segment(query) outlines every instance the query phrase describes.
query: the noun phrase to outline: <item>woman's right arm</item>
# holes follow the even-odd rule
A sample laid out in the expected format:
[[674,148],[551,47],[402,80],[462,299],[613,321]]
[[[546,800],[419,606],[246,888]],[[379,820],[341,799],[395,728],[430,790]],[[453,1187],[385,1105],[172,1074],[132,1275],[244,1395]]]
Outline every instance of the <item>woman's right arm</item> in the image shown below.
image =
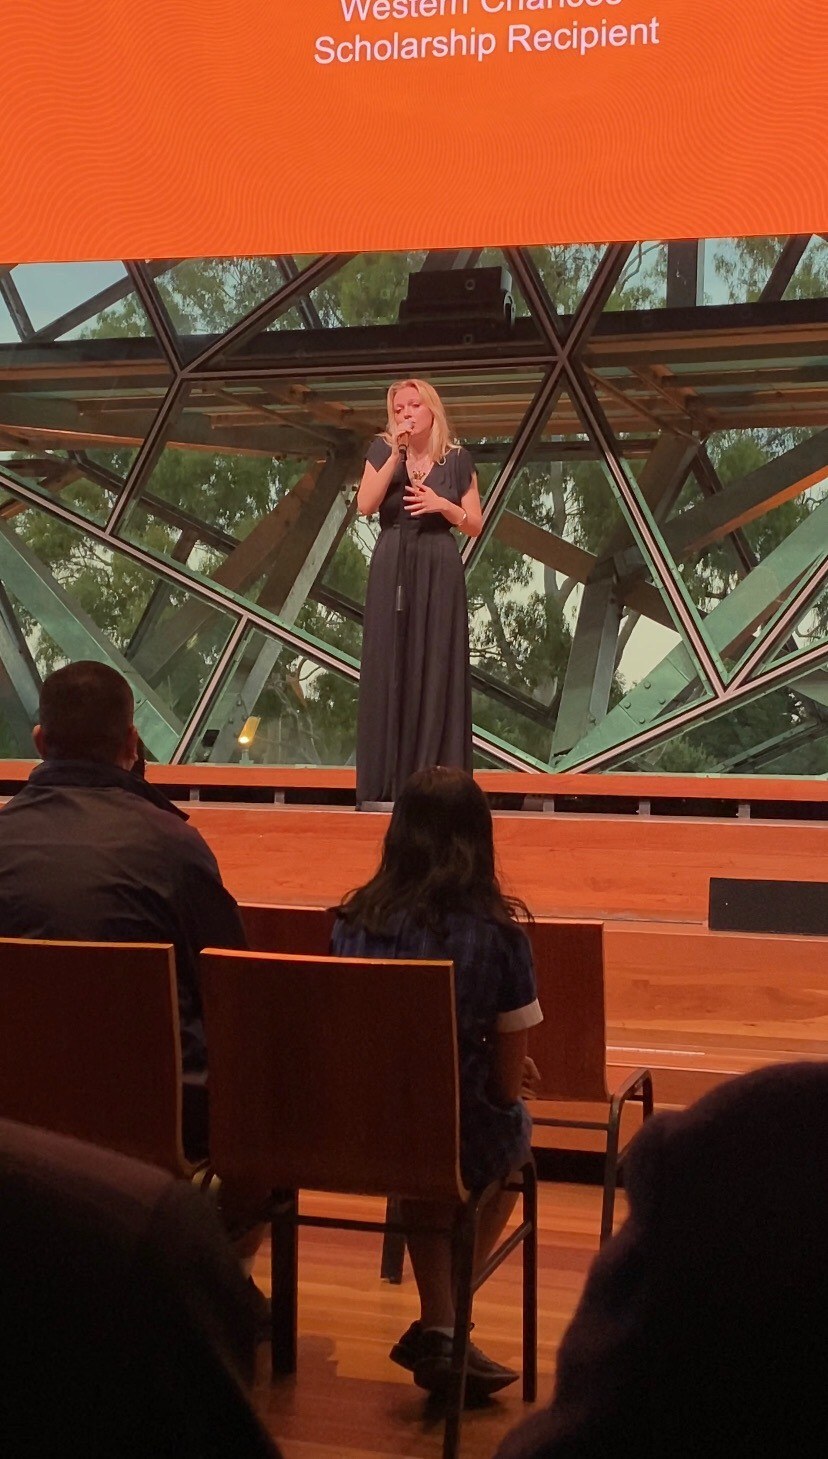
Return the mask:
[[370,462],[366,461],[361,481],[357,493],[357,509],[361,515],[370,516],[378,510],[384,500],[401,454],[395,443],[391,448],[389,457],[378,470]]

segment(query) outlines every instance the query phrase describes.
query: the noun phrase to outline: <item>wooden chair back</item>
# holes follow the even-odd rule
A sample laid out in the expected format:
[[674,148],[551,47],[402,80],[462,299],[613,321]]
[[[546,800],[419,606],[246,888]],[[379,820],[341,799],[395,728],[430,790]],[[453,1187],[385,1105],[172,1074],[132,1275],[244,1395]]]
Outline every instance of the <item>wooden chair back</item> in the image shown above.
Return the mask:
[[266,1186],[445,1200],[464,1195],[459,1173],[458,1071],[452,964],[444,963],[339,959],[209,950],[201,955],[203,1005],[210,1064],[210,1157],[218,1174]]
[[171,945],[96,943],[0,939],[0,1117],[75,1137],[182,1174],[186,1170],[181,1143],[181,1069],[174,953]]
[[240,903],[239,908],[250,951],[292,953],[322,957],[329,955],[335,915],[333,909],[317,906]]
[[538,1066],[542,1082],[538,1100],[607,1101],[603,936],[603,924],[599,921],[577,921],[538,918],[527,928],[534,956],[539,1000],[545,1020],[529,1032],[529,1053]]

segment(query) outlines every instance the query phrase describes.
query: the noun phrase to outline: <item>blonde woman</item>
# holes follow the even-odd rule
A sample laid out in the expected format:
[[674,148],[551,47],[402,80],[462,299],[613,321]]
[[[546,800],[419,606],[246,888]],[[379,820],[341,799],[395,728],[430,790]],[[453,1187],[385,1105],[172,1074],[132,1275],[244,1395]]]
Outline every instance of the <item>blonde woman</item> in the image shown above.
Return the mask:
[[379,511],[380,532],[371,563],[365,605],[357,745],[357,803],[393,801],[412,771],[437,764],[471,770],[471,704],[467,605],[464,573],[452,527],[472,538],[480,534],[482,519],[475,465],[468,451],[452,439],[442,401],[434,388],[421,379],[394,382],[387,393],[387,428],[369,447],[357,496],[358,511],[367,517]]

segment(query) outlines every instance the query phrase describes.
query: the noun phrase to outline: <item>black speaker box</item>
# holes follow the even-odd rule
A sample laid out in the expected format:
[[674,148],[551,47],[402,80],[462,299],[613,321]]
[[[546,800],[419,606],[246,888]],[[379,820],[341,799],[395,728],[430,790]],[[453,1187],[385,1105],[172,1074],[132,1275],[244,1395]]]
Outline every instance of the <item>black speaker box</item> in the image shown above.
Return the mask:
[[409,276],[407,297],[400,304],[399,321],[409,323],[432,323],[450,320],[492,322],[510,327],[514,319],[514,303],[511,293],[511,276],[504,267],[485,267],[476,269],[428,270],[413,273]]
[[828,936],[828,882],[813,882],[711,878],[710,883],[708,923],[711,930],[755,932],[795,935]]

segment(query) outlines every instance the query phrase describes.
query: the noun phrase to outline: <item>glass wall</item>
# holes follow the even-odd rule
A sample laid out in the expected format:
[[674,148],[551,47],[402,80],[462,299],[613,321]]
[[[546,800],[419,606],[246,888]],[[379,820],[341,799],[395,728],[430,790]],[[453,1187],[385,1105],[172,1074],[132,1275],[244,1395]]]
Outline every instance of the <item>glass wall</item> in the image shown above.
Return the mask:
[[353,761],[362,607],[377,522],[356,517],[353,498],[367,444],[383,424],[386,385],[404,373],[430,378],[444,398],[455,433],[475,455],[484,507],[483,536],[458,542],[467,572],[477,753],[480,765],[598,771],[826,775],[828,759],[828,241],[778,237],[407,254],[174,260],[0,267],[0,757],[27,756],[41,676],[74,657],[106,658],[131,678],[150,755],[159,760],[339,765]]

